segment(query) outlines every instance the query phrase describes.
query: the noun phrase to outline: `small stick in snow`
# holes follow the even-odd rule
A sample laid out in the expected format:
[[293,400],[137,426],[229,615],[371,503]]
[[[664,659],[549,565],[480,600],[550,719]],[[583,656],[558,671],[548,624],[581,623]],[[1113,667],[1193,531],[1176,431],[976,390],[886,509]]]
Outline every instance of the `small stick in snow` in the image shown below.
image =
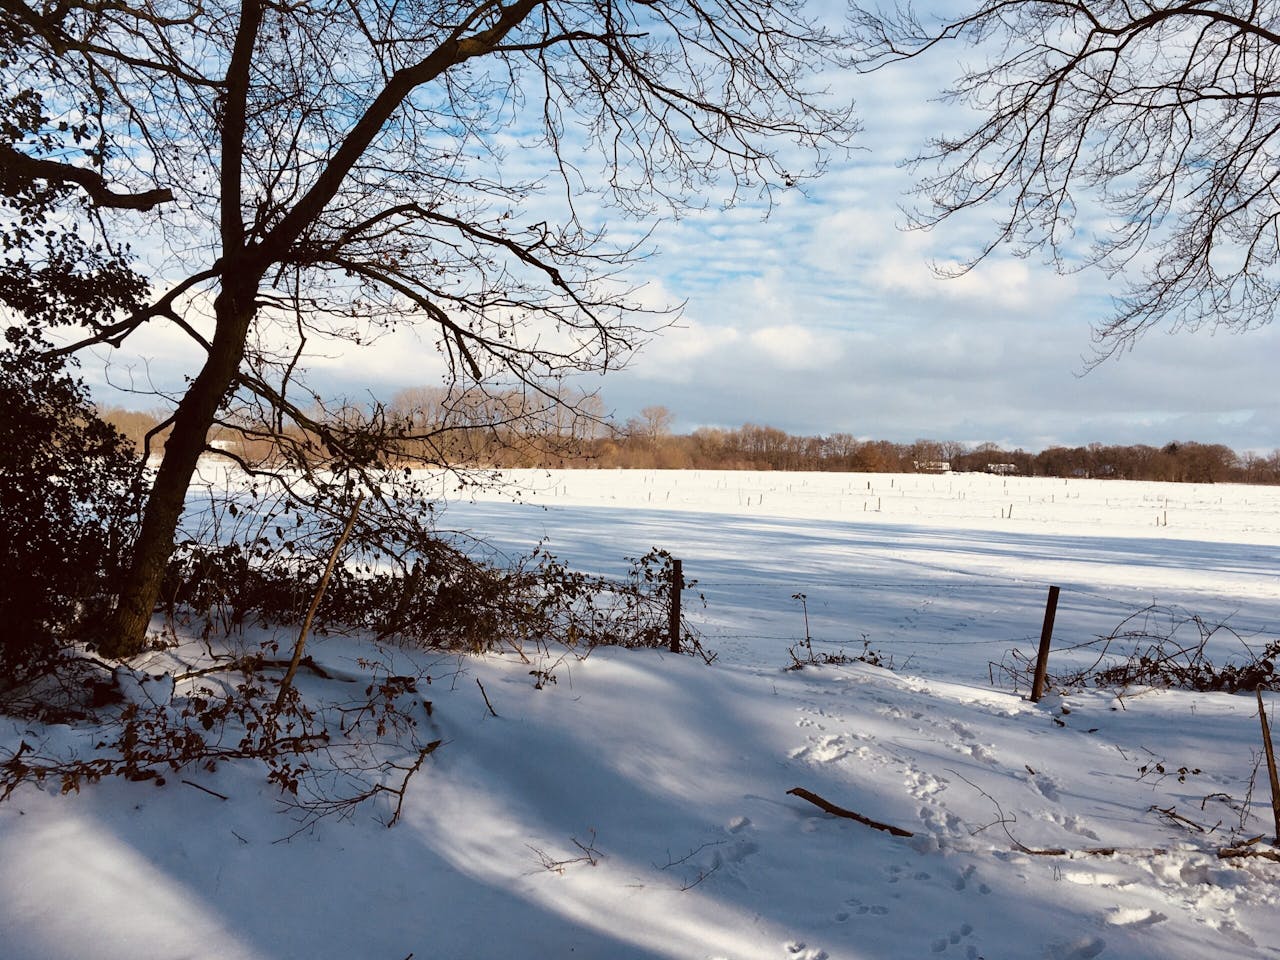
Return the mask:
[[497,718],[498,716],[495,711],[479,678],[476,678],[476,682],[480,689],[485,702],[491,715]]
[[182,778],[181,782],[217,798],[223,801],[229,800],[229,797],[192,781]]
[[811,803],[836,816],[852,819],[874,829],[881,830],[900,837],[913,837],[913,833],[898,827],[876,821],[850,810],[840,807],[801,787],[797,787],[787,791],[788,795],[795,795]]

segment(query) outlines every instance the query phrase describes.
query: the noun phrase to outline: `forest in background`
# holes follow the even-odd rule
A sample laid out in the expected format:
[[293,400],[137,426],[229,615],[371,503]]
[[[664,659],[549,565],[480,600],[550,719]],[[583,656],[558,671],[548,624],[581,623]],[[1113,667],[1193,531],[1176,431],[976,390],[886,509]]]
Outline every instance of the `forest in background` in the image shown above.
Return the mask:
[[[842,432],[819,435],[795,435],[774,427],[749,423],[737,428],[703,427],[682,435],[671,430],[676,416],[664,406],[650,406],[620,425],[609,421],[599,397],[587,395],[542,416],[531,416],[518,395],[453,396],[426,387],[401,390],[388,404],[317,412],[318,422],[379,419],[404,434],[398,452],[404,464],[498,467],[766,470],[910,473],[983,472],[1024,476],[1075,477],[1176,482],[1280,484],[1280,451],[1239,453],[1222,444],[1175,440],[1162,444],[1054,446],[1035,453],[988,443],[977,444],[921,439],[908,443],[864,439]],[[251,463],[270,462],[280,451],[279,440],[220,425],[209,442],[223,454]],[[164,440],[163,413],[109,408],[102,415],[142,450],[158,451]],[[307,437],[290,437],[291,442],[305,446]]]

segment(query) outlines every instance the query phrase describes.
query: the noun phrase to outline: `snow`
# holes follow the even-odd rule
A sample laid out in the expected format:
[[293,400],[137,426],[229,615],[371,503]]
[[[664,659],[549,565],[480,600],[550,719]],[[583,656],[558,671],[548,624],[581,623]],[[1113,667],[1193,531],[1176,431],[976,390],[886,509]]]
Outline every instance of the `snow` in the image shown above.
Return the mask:
[[[1274,957],[1280,940],[1280,864],[1262,860],[1218,860],[1217,848],[1273,830],[1265,772],[1247,796],[1260,743],[1255,697],[1165,690],[1066,690],[1033,705],[992,670],[1012,648],[1035,650],[1048,584],[1060,585],[1054,664],[1082,655],[1071,650],[1152,601],[1232,625],[1210,644],[1224,656],[1280,635],[1280,489],[990,477],[579,471],[530,471],[511,478],[531,491],[520,504],[493,494],[449,505],[444,522],[513,552],[542,541],[569,564],[610,574],[655,545],[679,555],[707,605],[685,598],[716,663],[656,651],[597,650],[584,660],[415,656],[432,678],[425,734],[444,741],[410,785],[399,823],[387,830],[391,797],[300,831],[257,765],[242,762],[170,776],[163,787],[112,779],[66,796],[26,786],[0,807],[0,958],[13,958],[471,958],[907,958]],[[338,677],[360,677],[368,658],[389,657],[407,674],[410,652],[374,653],[363,639],[318,636],[307,651]],[[89,755],[85,731],[0,719],[0,758],[24,740],[49,751]],[[856,662],[785,671],[805,627],[798,593],[804,593],[815,653],[879,651],[896,670]],[[796,787],[915,835],[902,839],[829,814],[786,791]],[[134,665],[137,681],[173,670],[172,654]],[[298,675],[306,697],[320,698],[341,681]],[[556,682],[534,689],[533,668],[554,670]]]

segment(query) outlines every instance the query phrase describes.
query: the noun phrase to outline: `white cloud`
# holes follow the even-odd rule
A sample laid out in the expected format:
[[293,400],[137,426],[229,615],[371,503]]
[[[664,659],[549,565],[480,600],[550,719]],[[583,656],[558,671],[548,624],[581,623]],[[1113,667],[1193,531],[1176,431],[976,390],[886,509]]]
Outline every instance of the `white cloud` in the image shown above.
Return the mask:
[[814,371],[829,368],[839,360],[842,350],[837,338],[832,336],[821,336],[810,328],[796,324],[788,324],[763,328],[750,333],[749,338],[751,346],[765,357],[770,365],[790,371]]
[[742,336],[735,327],[700,323],[690,320],[683,320],[666,330],[639,353],[630,366],[638,377],[662,383],[690,383],[701,377],[707,366],[720,363],[737,344]]

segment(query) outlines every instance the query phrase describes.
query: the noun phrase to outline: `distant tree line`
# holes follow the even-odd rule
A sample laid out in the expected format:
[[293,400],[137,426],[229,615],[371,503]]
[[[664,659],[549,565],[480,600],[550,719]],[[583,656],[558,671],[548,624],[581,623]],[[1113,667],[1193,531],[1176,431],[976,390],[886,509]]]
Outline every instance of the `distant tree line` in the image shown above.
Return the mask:
[[[575,396],[573,404],[542,404],[531,417],[531,400],[518,393],[456,394],[433,388],[402,389],[389,403],[316,412],[316,423],[375,418],[403,432],[395,454],[403,464],[517,467],[571,467],[920,473],[979,472],[1025,476],[1091,478],[1205,483],[1224,482],[1280,484],[1280,449],[1265,455],[1236,452],[1224,445],[1185,441],[1156,446],[1142,444],[1051,447],[1036,453],[985,443],[976,445],[923,439],[908,443],[860,439],[850,434],[794,435],[770,426],[746,424],[738,428],[699,428],[685,435],[672,432],[674,416],[665,406],[649,406],[622,425],[609,424],[598,396]],[[221,452],[253,462],[280,448],[280,437],[258,438],[240,431],[224,431],[210,440]],[[163,416],[113,408],[103,417],[141,447],[148,432],[161,428],[152,438],[152,447],[163,440]],[[302,449],[315,439],[297,430],[288,440]]]

